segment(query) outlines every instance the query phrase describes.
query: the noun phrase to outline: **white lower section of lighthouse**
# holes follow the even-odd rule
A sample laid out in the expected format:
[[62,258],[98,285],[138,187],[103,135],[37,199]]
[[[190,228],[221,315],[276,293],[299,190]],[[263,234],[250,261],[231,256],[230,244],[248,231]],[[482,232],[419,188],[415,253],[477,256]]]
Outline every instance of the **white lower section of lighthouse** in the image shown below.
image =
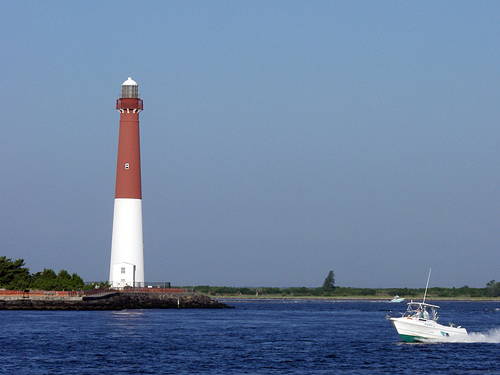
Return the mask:
[[110,276],[109,281],[112,287],[118,288],[122,288],[126,286],[136,287],[140,287],[144,286],[144,268],[143,245],[142,208],[142,200],[130,198],[115,198],[113,224],[111,253],[110,272]]

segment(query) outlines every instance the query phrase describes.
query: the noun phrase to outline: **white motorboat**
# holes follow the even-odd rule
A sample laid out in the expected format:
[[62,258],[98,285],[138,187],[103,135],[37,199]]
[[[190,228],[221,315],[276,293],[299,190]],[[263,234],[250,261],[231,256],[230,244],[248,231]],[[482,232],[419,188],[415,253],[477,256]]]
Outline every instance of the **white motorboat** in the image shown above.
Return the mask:
[[438,306],[426,303],[425,300],[430,275],[429,271],[429,275],[423,301],[421,302],[409,302],[406,312],[403,313],[401,317],[396,317],[388,316],[386,317],[395,328],[402,339],[407,342],[437,340],[449,337],[458,337],[467,335],[466,329],[460,326],[456,327],[453,323],[447,326],[437,323],[438,318],[437,313]]
[[416,302],[410,301],[406,312],[400,317],[388,317],[388,319],[395,328],[402,339],[407,342],[422,341],[437,339],[441,339],[445,337],[451,337],[467,335],[466,329],[459,326],[457,327],[452,324],[447,326],[437,323],[438,318],[437,313],[438,306],[422,302]]
[[405,299],[406,298],[402,298],[397,295],[391,300],[390,301],[390,302],[395,303],[400,303],[404,301]]

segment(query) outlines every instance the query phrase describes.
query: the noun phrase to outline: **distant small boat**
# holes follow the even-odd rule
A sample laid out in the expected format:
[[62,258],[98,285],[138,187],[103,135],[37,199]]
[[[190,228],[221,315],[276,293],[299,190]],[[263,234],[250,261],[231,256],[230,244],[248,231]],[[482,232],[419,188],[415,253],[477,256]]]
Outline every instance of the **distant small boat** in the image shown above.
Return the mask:
[[389,301],[395,303],[400,303],[404,301],[405,299],[406,298],[401,298],[397,295],[391,300]]

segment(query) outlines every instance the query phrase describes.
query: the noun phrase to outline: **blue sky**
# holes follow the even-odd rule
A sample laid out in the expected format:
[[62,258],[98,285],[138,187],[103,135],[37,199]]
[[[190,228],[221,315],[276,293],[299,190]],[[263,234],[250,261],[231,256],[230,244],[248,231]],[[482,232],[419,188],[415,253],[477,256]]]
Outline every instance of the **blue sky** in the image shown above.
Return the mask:
[[14,259],[23,258],[32,272],[49,268],[77,273],[87,281],[108,280],[119,117],[114,107],[124,81],[130,76],[138,83],[145,110],[140,114],[145,262],[147,281],[170,281],[176,285],[279,286],[320,286],[330,269],[335,271],[337,285],[356,287],[424,287],[429,268],[433,267],[431,286],[484,286],[492,279],[500,280],[500,132],[499,119],[500,3],[495,1],[302,1],[149,1],[88,1],[4,1],[0,3],[0,63],[2,75],[0,139],[0,254]]

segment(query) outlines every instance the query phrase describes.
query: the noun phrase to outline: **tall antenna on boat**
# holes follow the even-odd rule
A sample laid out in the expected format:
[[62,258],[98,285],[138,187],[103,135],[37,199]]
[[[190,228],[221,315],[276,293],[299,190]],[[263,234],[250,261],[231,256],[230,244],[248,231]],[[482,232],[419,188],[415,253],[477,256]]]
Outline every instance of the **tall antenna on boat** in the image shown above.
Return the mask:
[[430,277],[432,268],[430,268],[430,269],[427,282],[425,291],[423,301],[424,304],[425,302],[426,297],[429,281]]

